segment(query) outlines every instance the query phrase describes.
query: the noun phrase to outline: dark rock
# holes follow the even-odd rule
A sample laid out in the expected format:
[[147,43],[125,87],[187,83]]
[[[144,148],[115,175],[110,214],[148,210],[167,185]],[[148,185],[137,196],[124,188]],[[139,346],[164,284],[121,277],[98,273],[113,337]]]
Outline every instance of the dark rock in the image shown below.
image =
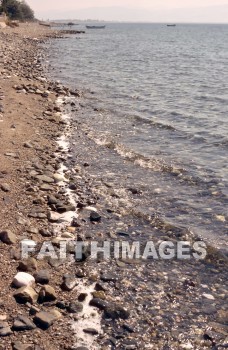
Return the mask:
[[117,277],[110,273],[103,273],[100,278],[103,282],[115,282],[119,279]]
[[76,286],[77,282],[76,277],[75,279],[74,275],[64,275],[63,278],[63,282],[61,286],[62,289],[67,291],[71,291]]
[[99,308],[100,310],[104,310],[108,308],[109,307],[109,303],[101,299],[97,298],[93,298],[90,302],[89,304],[92,306]]
[[59,301],[56,303],[56,307],[57,307],[62,310],[66,309],[67,306],[66,305],[65,301]]
[[34,274],[34,276],[36,283],[42,284],[45,285],[43,284],[48,284],[50,279],[50,275],[48,270],[42,270],[38,271],[38,272]]
[[9,245],[11,244],[15,244],[17,241],[16,235],[9,230],[5,230],[5,231],[0,232],[0,240],[4,243]]
[[53,196],[49,195],[51,196],[48,196],[48,204],[50,205],[52,205],[55,204],[53,205],[57,204],[58,200]]
[[52,235],[49,231],[44,229],[40,229],[39,232],[43,237],[51,237]]
[[70,313],[79,313],[83,311],[83,304],[82,304],[78,302],[71,302],[67,308],[67,311]]
[[123,307],[122,306],[113,304],[114,305],[109,305],[109,306],[105,308],[104,313],[105,318],[110,318],[114,320],[117,319],[123,319],[125,320],[129,318],[130,316],[130,312]]
[[56,319],[56,316],[51,313],[43,311],[42,311],[38,313],[37,313],[33,320],[36,325],[42,329],[47,329],[53,324]]
[[36,328],[35,324],[26,317],[21,315],[19,315],[14,321],[12,328],[13,331],[20,331],[31,330]]
[[83,332],[87,334],[96,335],[100,334],[99,333],[96,329],[90,328],[86,328],[88,329],[83,329]]
[[20,261],[19,263],[18,270],[21,271],[28,272],[32,272],[36,270],[37,268],[37,261],[33,258],[32,257],[28,258],[28,259],[24,261]]
[[12,334],[12,332],[8,323],[9,322],[1,321],[0,322],[0,337],[3,337],[8,336]]
[[86,293],[80,293],[78,297],[78,301],[81,302],[82,302],[87,298],[88,294]]
[[101,221],[101,215],[98,213],[94,211],[93,210],[90,214],[90,221],[94,222],[98,222]]

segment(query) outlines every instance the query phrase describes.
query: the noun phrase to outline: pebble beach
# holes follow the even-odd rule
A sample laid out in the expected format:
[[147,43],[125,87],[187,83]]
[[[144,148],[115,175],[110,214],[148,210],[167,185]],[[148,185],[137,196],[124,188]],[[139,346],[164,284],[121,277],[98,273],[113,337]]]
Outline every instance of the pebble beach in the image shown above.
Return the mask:
[[[104,259],[102,255],[95,261],[91,259],[89,249],[85,249],[80,259],[75,259],[75,242],[107,242],[126,241],[130,243],[137,240],[144,242],[153,239],[155,245],[162,241],[195,241],[191,232],[164,224],[155,217],[150,220],[134,216],[126,207],[124,200],[113,185],[93,176],[90,168],[99,155],[99,147],[90,138],[80,121],[71,117],[80,103],[81,93],[77,88],[72,89],[50,79],[45,69],[46,61],[45,43],[68,34],[56,32],[36,24],[22,24],[16,28],[5,28],[0,30],[0,196],[1,200],[0,217],[0,252],[1,262],[0,301],[0,349],[29,350],[70,350],[146,349],[161,350],[202,349],[219,350],[228,347],[227,329],[227,257],[212,247],[207,246],[207,257],[203,260],[184,260],[130,259],[116,258]],[[51,242],[55,250],[55,257],[38,258],[38,251],[45,242]],[[35,242],[36,248],[27,260],[21,258],[21,242]],[[67,242],[67,257],[60,257],[61,242]],[[78,149],[77,157],[72,153],[69,139],[74,133],[74,148]],[[131,188],[132,201],[140,195],[136,188]]]

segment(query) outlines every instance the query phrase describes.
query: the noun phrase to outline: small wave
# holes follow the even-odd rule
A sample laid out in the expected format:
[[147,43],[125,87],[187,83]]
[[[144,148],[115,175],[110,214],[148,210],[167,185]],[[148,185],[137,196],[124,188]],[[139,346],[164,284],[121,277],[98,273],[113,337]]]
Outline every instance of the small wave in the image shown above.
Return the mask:
[[164,129],[174,131],[178,131],[175,127],[170,124],[165,124],[148,118],[136,115],[131,117],[133,118],[133,119],[140,122],[145,122],[143,123],[148,124],[155,127],[160,129]]

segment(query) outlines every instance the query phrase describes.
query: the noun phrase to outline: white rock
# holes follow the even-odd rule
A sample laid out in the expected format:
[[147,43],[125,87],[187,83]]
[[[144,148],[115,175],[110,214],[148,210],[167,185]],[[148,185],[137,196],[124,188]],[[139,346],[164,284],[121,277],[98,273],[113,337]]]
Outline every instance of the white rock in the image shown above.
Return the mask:
[[23,272],[18,272],[14,278],[12,283],[13,283],[14,286],[19,288],[22,287],[27,286],[31,286],[34,282],[35,284],[35,280],[33,276],[27,273]]
[[215,300],[215,299],[213,295],[204,293],[203,295],[202,293],[202,296],[210,300]]
[[55,183],[63,182],[66,181],[65,177],[63,175],[55,173],[53,176]]

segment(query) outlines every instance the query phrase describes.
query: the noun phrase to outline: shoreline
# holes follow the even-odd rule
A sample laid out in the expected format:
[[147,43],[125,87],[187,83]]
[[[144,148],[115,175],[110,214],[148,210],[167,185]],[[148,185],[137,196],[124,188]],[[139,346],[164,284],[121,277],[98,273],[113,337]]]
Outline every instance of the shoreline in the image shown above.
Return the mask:
[[[168,263],[149,261],[145,264],[135,261],[112,260],[107,262],[101,258],[96,265],[91,261],[77,262],[56,260],[40,261],[30,259],[22,266],[32,275],[43,269],[49,271],[45,281],[50,280],[49,297],[45,302],[23,305],[14,302],[13,294],[16,290],[9,286],[21,265],[16,242],[11,244],[0,243],[0,253],[4,262],[2,268],[3,284],[1,289],[0,336],[3,329],[8,329],[9,335],[0,338],[5,349],[29,349],[29,347],[16,347],[11,343],[16,341],[29,344],[31,349],[75,349],[83,345],[90,350],[97,349],[161,349],[165,346],[177,349],[210,349],[215,339],[217,345],[225,341],[224,332],[225,309],[221,306],[225,298],[222,284],[225,280],[224,263],[210,261],[208,266],[203,261],[196,264],[186,262],[181,267],[176,260]],[[5,71],[0,58],[2,92],[6,95],[0,102],[3,106],[3,126],[4,134],[1,143],[1,159],[0,185],[4,205],[1,210],[2,221],[0,231],[11,230],[18,241],[23,238],[41,242],[51,240],[55,247],[59,247],[59,235],[68,240],[89,241],[94,238],[102,243],[106,239],[117,240],[121,231],[127,236],[141,237],[142,233],[151,231],[150,223],[124,215],[105,200],[103,195],[98,196],[94,182],[98,181],[90,175],[88,159],[74,159],[68,144],[70,128],[79,136],[78,147],[84,147],[88,142],[86,133],[77,125],[69,125],[75,121],[70,115],[71,109],[70,105],[78,98],[70,94],[69,89],[47,80],[41,67],[42,57],[34,61],[34,49],[40,57],[39,35],[49,37],[50,29],[33,28],[27,38],[23,38],[23,31],[13,39],[13,35],[17,30],[8,30],[8,41],[13,46],[9,47],[8,58],[15,70],[11,72]],[[41,309],[53,314],[53,307],[55,318],[52,325],[44,331],[39,327],[24,332],[10,331],[19,315],[24,315],[32,321]],[[88,302],[90,304],[89,313],[96,312],[94,319],[102,323],[82,324],[82,306],[87,313]],[[65,223],[59,227],[59,218],[70,217],[62,212],[73,214],[77,205],[79,216],[75,218],[73,225]],[[158,234],[153,232],[153,238],[157,241],[166,237],[177,240],[170,228]],[[36,283],[34,290],[46,299],[48,292],[42,289],[42,284]],[[90,221],[89,215],[95,209],[101,216],[101,221]],[[17,67],[24,49],[28,57],[23,61],[24,71]],[[18,39],[22,44],[17,57],[12,58],[13,49],[18,45]],[[31,63],[38,70],[34,72],[25,68]],[[69,188],[76,202],[69,198]],[[76,342],[77,336],[81,338],[84,334],[84,343],[80,340]],[[79,327],[87,327],[87,332],[83,332]],[[63,104],[59,105],[58,97],[63,99]],[[6,322],[8,326],[1,327],[1,322]],[[86,302],[82,302],[83,298],[88,298]],[[75,327],[75,335],[71,327]],[[212,277],[207,280],[209,273]],[[0,45],[7,45],[4,41]]]

